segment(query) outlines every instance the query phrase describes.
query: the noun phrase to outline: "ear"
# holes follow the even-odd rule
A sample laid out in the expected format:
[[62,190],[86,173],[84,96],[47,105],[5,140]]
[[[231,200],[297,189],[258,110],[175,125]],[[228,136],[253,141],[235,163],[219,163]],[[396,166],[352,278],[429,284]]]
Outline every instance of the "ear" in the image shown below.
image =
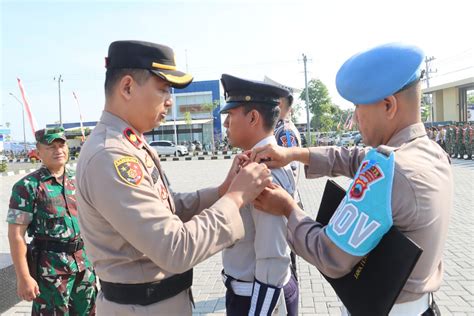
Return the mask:
[[251,110],[249,114],[250,122],[250,126],[254,127],[255,126],[256,126],[260,118],[260,113],[256,110]]
[[134,85],[134,81],[132,77],[129,75],[125,75],[120,81],[119,85],[118,86],[118,92],[124,99],[129,100],[131,99],[132,90]]
[[388,120],[392,120],[395,116],[397,114],[398,108],[398,102],[396,97],[392,95],[390,96],[389,96],[384,99],[384,103],[386,116]]

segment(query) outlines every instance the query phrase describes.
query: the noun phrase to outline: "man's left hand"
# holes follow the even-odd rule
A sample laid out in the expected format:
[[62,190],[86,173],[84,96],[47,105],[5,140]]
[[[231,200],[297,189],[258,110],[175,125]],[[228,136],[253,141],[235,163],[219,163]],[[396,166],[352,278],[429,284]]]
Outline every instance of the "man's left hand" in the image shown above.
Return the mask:
[[267,213],[279,216],[283,215],[288,218],[291,213],[294,209],[298,208],[298,206],[292,197],[280,186],[272,182],[270,185],[266,187],[262,193],[255,199],[253,203],[256,208]]

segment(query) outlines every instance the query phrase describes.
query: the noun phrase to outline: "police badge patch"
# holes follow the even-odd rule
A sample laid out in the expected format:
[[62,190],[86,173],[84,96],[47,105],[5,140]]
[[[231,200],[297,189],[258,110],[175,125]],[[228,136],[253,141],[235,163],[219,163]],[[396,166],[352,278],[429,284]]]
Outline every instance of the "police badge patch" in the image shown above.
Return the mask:
[[122,157],[113,161],[117,172],[120,178],[127,184],[133,186],[138,186],[143,178],[143,173],[137,158],[131,157]]

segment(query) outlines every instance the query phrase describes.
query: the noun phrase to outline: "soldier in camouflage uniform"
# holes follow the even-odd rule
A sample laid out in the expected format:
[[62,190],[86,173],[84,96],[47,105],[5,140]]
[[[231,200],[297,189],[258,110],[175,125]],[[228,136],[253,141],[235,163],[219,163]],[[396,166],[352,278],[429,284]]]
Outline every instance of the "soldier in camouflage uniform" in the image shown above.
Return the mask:
[[456,140],[457,148],[457,153],[456,158],[462,159],[463,157],[463,126],[461,122],[459,122],[457,128],[457,136]]
[[474,133],[474,129],[471,124],[470,126],[469,124],[468,133],[469,136],[468,141],[468,148],[467,152],[468,154],[468,158],[466,159],[473,159],[473,143]]
[[469,157],[469,153],[468,149],[469,145],[469,126],[467,122],[466,122],[462,128],[461,131],[462,131],[461,138],[462,136],[461,145],[461,159],[465,159],[465,155],[467,155],[467,160]]
[[456,154],[456,140],[457,128],[455,124],[454,123],[451,127],[452,132],[451,133],[451,157],[453,157],[454,158]]
[[[22,299],[29,301],[33,300],[32,315],[94,315],[97,289],[95,272],[86,255],[79,229],[75,193],[75,173],[65,167],[68,157],[68,150],[63,128],[43,129],[36,132],[37,148],[43,164],[38,170],[27,175],[13,186],[7,217],[11,253],[17,276],[18,295]],[[24,238],[26,231],[33,239],[32,243],[39,251],[36,280],[31,277],[26,258],[27,247]]]
[[455,141],[454,150],[454,158],[459,158],[462,137],[461,136],[462,130],[460,126],[455,126],[454,132],[455,130],[455,138],[454,143]]
[[446,128],[445,143],[445,149],[449,156],[451,156],[451,125],[448,125],[444,128]]

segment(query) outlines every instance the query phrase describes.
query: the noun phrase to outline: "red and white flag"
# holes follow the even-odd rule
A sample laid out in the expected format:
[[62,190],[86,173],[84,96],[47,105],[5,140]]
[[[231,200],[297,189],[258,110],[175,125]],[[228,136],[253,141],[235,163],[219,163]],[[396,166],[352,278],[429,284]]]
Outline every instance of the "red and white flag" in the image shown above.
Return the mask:
[[26,111],[28,119],[29,119],[30,125],[32,129],[33,135],[35,135],[36,127],[37,126],[36,121],[31,111],[28,100],[21,81],[18,77],[17,79],[22,98],[23,102],[24,108]]
[[351,114],[351,118],[349,122],[348,127],[347,129],[350,130],[352,130],[353,126],[353,117]]
[[81,138],[82,142],[86,141],[85,140],[85,135],[83,125],[83,119],[80,108],[79,102],[77,97],[75,93],[76,92],[72,92],[77,105],[79,111],[80,125],[82,137]]
[[348,115],[344,124],[344,129],[350,129],[352,126],[352,113],[348,114]]

